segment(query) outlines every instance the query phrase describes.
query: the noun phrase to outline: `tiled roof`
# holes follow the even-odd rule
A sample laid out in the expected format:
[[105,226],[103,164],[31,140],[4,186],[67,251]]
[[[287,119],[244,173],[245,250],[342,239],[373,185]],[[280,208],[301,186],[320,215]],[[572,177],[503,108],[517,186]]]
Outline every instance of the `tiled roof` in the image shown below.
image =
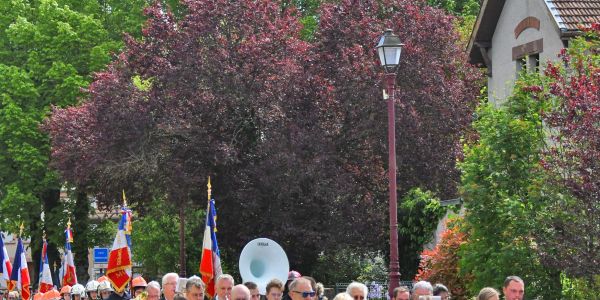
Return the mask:
[[600,22],[600,0],[545,0],[560,28],[570,30],[577,30],[579,25],[588,26],[596,22]]

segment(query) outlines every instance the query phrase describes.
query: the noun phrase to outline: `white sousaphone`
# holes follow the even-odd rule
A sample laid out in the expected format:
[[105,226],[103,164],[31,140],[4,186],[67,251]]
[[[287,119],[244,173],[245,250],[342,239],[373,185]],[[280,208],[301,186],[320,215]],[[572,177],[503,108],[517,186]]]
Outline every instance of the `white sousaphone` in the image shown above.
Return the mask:
[[239,269],[243,282],[251,281],[257,284],[260,294],[266,295],[266,285],[273,279],[279,279],[281,282],[286,283],[289,269],[289,263],[286,254],[280,245],[274,241],[266,238],[259,238],[251,241],[243,248],[239,260]]

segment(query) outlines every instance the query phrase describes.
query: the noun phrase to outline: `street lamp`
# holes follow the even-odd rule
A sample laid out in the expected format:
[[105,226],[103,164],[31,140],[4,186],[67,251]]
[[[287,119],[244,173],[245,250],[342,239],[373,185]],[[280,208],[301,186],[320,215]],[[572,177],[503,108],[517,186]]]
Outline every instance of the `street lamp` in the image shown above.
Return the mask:
[[387,97],[388,119],[388,134],[389,154],[388,158],[389,164],[388,176],[389,184],[389,204],[390,236],[390,255],[389,278],[388,291],[391,299],[393,296],[393,290],[399,286],[400,275],[399,268],[398,239],[397,208],[397,199],[396,176],[397,168],[396,161],[395,138],[395,117],[394,94],[396,74],[403,44],[400,41],[399,37],[393,33],[391,29],[386,29],[377,46],[376,46],[381,64],[385,71],[384,80],[385,85],[384,96],[385,100]]

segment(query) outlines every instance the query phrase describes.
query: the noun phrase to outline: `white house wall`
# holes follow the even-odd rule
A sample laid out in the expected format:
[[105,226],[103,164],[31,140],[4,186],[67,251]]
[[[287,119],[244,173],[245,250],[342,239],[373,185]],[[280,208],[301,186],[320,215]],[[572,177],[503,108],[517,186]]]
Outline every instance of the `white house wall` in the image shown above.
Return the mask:
[[[543,0],[506,0],[504,7],[497,24],[492,40],[491,48],[489,51],[492,64],[492,77],[488,77],[488,94],[491,101],[498,104],[503,102],[512,92],[516,74],[517,63],[513,60],[512,51],[514,47],[538,40],[543,38],[543,52],[539,53],[541,64],[549,60],[556,60],[559,52],[563,47],[558,28],[555,21],[550,14]],[[520,22],[527,17],[534,17],[540,20],[540,30],[532,28],[525,29],[515,40],[515,29]]]

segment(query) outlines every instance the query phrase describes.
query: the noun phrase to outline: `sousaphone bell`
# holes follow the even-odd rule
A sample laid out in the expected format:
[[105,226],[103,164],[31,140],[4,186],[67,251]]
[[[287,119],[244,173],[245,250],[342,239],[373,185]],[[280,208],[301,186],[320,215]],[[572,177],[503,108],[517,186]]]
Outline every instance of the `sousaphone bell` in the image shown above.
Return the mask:
[[266,285],[273,279],[278,279],[285,284],[289,269],[289,262],[286,254],[281,246],[274,241],[266,238],[259,238],[251,241],[243,248],[239,260],[239,269],[243,282],[251,281],[257,284],[260,294],[266,295]]

